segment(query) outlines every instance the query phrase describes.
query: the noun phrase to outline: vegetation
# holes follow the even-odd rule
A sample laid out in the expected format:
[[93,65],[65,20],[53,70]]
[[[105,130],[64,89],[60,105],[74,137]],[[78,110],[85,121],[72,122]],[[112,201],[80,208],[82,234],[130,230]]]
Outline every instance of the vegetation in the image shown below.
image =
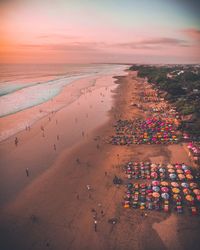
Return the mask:
[[174,105],[182,116],[183,120],[183,128],[191,134],[195,136],[200,138],[200,65],[169,65],[165,66],[139,65],[133,65],[130,70],[138,71],[138,76],[144,78],[156,88],[159,89],[160,95],[165,95],[165,98]]

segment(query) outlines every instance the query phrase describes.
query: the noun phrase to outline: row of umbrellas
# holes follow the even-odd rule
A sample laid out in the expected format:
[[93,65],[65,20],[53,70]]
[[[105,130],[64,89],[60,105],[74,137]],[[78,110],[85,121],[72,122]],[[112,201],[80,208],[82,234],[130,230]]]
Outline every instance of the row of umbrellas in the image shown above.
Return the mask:
[[153,179],[161,179],[163,180],[168,178],[173,181],[176,180],[184,181],[185,180],[193,180],[194,178],[190,167],[185,165],[186,164],[173,164],[175,165],[170,164],[166,165],[158,164],[142,163],[144,162],[138,163],[134,162],[129,162],[125,167],[125,172],[127,175],[128,179],[136,178],[136,179],[140,178]]

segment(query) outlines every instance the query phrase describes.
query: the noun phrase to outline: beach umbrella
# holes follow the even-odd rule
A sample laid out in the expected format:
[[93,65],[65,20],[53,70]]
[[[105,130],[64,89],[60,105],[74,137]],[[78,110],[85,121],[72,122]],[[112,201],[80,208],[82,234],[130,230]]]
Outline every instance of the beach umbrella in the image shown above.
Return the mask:
[[149,189],[150,190],[146,190],[147,195],[148,194],[153,192],[153,190]]
[[145,183],[141,183],[140,186],[141,188],[145,188],[146,186],[146,184]]
[[179,174],[183,174],[184,173],[183,170],[179,169],[178,168],[176,172]]
[[173,180],[177,179],[176,178],[176,174],[172,173],[170,175],[169,173],[169,178]]
[[179,181],[180,180],[184,180],[185,179],[185,175],[183,174],[178,174]]
[[176,164],[175,167],[177,169],[182,169],[182,166],[180,164]]
[[161,184],[161,186],[166,187],[170,184],[169,183],[165,181],[163,181],[159,184]]
[[199,201],[200,201],[200,195],[197,195],[196,199]]
[[167,166],[168,169],[173,169],[174,168],[173,165],[169,164]]
[[185,174],[191,174],[191,171],[189,170],[185,170],[185,172],[184,170]]
[[152,195],[153,197],[158,198],[160,197],[160,194],[157,192],[153,192]]
[[159,172],[164,173],[166,170],[164,168],[160,168],[159,171]]
[[151,175],[152,178],[156,179],[158,176],[159,175],[155,172],[152,172]]
[[178,194],[174,194],[173,197],[174,200],[181,200],[181,196]]
[[189,184],[192,189],[198,188],[198,187],[197,183],[193,182]]
[[186,177],[188,180],[192,180],[193,178],[194,177],[190,174],[187,174]]
[[174,173],[176,171],[173,169],[168,169],[169,174],[170,173]]
[[168,198],[169,200],[169,194],[167,193],[162,193],[161,196],[162,198],[167,200]]
[[171,186],[174,187],[179,187],[179,183],[175,182],[171,182]]
[[182,167],[183,170],[187,170],[189,168],[187,166],[183,164]]
[[187,195],[191,193],[191,192],[188,188],[184,188],[183,191],[184,195]]
[[154,192],[159,192],[160,190],[161,189],[157,186],[153,186],[152,189]]
[[188,188],[189,186],[189,184],[185,182],[182,182],[181,185],[183,188]]
[[194,189],[193,191],[196,195],[200,195],[200,189]]
[[188,201],[190,201],[190,202],[194,200],[194,197],[190,195],[186,195],[185,199]]
[[172,192],[176,194],[180,193],[180,189],[178,188],[172,188]]
[[169,192],[169,188],[167,187],[162,187],[161,190],[164,194],[165,193]]
[[155,180],[153,181],[152,182],[153,187],[154,186],[157,186],[161,183],[159,181]]

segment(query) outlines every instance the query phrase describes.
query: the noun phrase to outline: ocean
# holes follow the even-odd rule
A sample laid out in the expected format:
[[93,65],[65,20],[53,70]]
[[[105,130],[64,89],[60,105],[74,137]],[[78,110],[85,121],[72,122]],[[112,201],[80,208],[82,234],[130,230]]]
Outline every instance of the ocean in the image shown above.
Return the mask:
[[[67,64],[41,64],[33,65],[29,64],[23,65],[25,64],[0,65],[0,118],[2,122],[8,117],[28,109],[31,111],[32,108],[52,100],[55,96],[59,95],[65,87],[79,80],[88,78],[89,79],[93,78],[94,80],[104,75],[121,75],[127,67],[126,65],[98,64],[73,65]],[[44,112],[40,112],[36,117],[34,113],[25,121],[18,123],[13,127],[13,126],[6,129],[6,126],[0,127],[0,141],[4,140],[28,126],[32,125],[36,121],[51,112],[50,108]],[[60,104],[55,104],[53,109],[54,113],[64,106]],[[91,80],[91,85],[94,84]]]

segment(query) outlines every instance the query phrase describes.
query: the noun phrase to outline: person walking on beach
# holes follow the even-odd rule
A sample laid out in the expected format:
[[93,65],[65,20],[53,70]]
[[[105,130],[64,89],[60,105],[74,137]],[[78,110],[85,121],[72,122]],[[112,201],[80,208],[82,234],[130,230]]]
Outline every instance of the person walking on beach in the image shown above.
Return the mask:
[[54,149],[56,152],[56,145],[54,143]]
[[30,169],[26,168],[26,176],[29,177],[29,170]]
[[94,223],[94,229],[96,233],[97,231],[97,220],[95,218]]
[[15,146],[18,146],[18,142],[19,142],[17,137],[15,137]]

